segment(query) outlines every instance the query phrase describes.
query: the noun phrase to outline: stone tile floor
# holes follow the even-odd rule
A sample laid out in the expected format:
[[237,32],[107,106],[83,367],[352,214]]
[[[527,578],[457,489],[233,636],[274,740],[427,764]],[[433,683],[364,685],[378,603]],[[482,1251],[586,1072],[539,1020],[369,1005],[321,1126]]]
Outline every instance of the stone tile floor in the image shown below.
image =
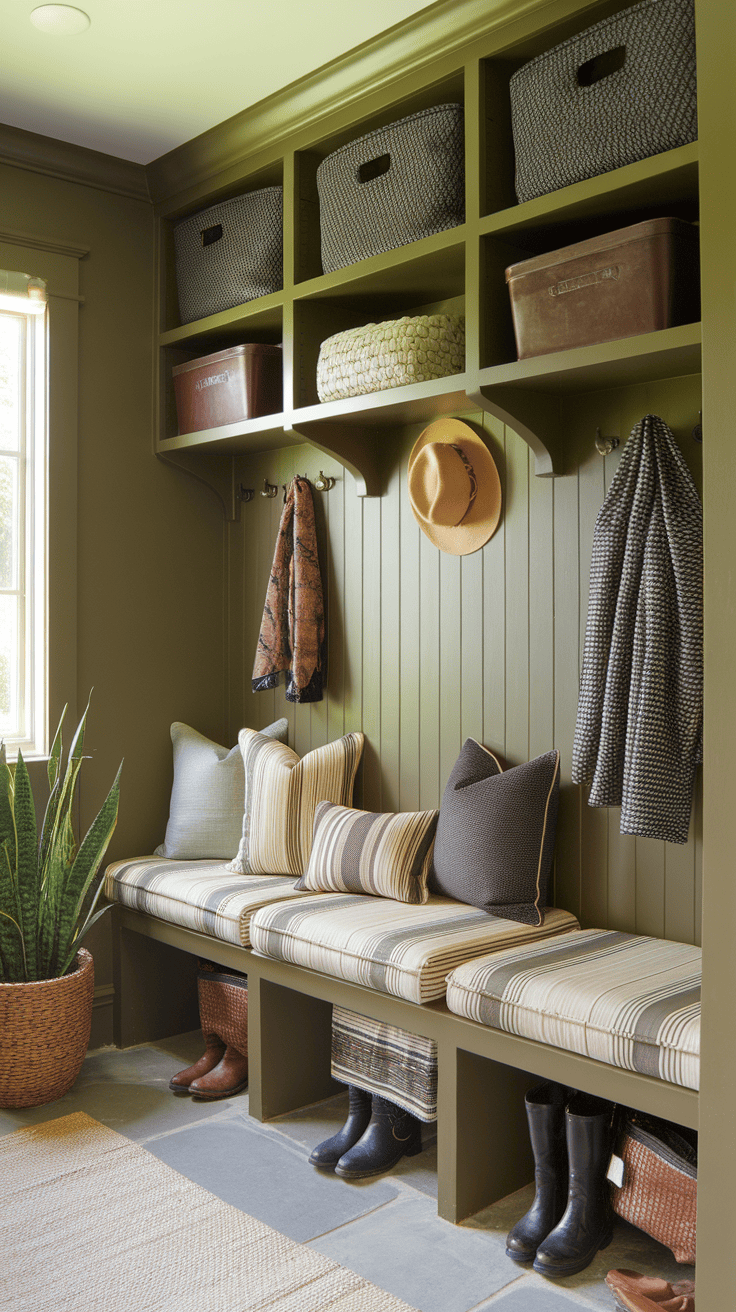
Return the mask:
[[263,1125],[249,1118],[247,1092],[224,1102],[207,1103],[171,1094],[167,1086],[171,1075],[201,1055],[201,1038],[198,1032],[123,1051],[107,1048],[89,1054],[75,1088],[60,1101],[37,1109],[0,1112],[0,1134],[80,1110],[143,1145],[163,1161],[233,1205],[362,1274],[422,1312],[594,1312],[615,1307],[604,1280],[607,1270],[621,1266],[673,1279],[692,1278],[692,1268],[678,1267],[669,1251],[622,1221],[617,1222],[613,1243],[585,1271],[553,1285],[529,1269],[514,1264],[505,1256],[505,1234],[532,1201],[533,1189],[530,1185],[456,1227],[436,1216],[436,1148],[431,1133],[420,1156],[400,1162],[391,1174],[355,1184],[314,1170],[308,1163],[310,1149],[344,1123],[346,1097],[340,1096]]

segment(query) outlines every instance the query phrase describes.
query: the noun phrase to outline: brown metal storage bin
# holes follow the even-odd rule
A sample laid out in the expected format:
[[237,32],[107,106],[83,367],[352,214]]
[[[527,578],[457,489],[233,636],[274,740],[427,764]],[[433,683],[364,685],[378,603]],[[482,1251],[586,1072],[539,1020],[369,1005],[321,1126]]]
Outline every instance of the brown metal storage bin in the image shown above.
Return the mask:
[[172,369],[179,429],[180,434],[197,432],[243,420],[280,412],[282,408],[282,347],[264,344],[246,344],[237,346],[176,366]]
[[519,359],[654,331],[699,319],[699,281],[698,230],[694,225],[675,218],[658,218],[620,229],[510,266],[506,271]]

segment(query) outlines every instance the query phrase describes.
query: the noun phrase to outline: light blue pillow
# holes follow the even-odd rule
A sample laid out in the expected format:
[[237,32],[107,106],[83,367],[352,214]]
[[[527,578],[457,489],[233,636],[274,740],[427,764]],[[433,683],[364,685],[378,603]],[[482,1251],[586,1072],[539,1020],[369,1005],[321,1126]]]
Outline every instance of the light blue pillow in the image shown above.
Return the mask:
[[[171,725],[174,765],[174,777],[170,805],[170,813],[163,844],[156,848],[155,855],[169,859],[190,860],[205,858],[230,860],[237,854],[243,829],[245,802],[245,774],[242,754],[238,745],[230,749],[216,744],[186,724],[176,722]],[[286,743],[288,721],[283,717],[261,731],[262,735]]]

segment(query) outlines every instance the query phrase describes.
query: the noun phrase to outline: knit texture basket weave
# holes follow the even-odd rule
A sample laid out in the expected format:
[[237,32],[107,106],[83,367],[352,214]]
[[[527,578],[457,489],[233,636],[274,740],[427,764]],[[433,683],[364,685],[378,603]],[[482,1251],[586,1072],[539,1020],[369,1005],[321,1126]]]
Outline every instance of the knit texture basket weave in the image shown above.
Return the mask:
[[519,68],[510,81],[513,138],[516,156],[516,191],[520,202],[682,145],[697,139],[696,64],[693,0],[645,0],[633,7],[600,22]]
[[248,1050],[248,1004],[247,979],[243,976],[216,971],[206,967],[198,971],[198,988],[200,1023],[204,1035],[215,1034],[225,1043],[245,1055]]
[[317,365],[317,390],[320,401],[335,400],[461,373],[465,366],[465,322],[462,316],[440,314],[409,317],[377,324],[372,323],[336,334],[322,342]]
[[613,1209],[621,1217],[671,1249],[677,1262],[695,1264],[696,1253],[697,1150],[683,1135],[681,1129],[665,1121],[636,1112],[624,1121],[619,1140],[618,1152],[624,1163],[624,1179],[622,1187],[613,1187]]
[[181,322],[187,323],[280,290],[283,285],[283,192],[281,187],[271,187],[241,195],[214,205],[177,223],[174,229],[176,276]]
[[316,177],[320,206],[322,264],[325,273],[461,224],[464,220],[464,146],[463,107],[458,104],[444,104],[417,112],[353,141],[327,156],[318,168]]
[[15,983],[0,983],[0,1034],[2,1042],[2,1060],[0,1064],[0,1107],[13,1108],[40,1106],[60,1098],[72,1087],[80,1071],[89,1044],[94,986],[94,962],[89,952],[80,947],[73,972],[56,979]]

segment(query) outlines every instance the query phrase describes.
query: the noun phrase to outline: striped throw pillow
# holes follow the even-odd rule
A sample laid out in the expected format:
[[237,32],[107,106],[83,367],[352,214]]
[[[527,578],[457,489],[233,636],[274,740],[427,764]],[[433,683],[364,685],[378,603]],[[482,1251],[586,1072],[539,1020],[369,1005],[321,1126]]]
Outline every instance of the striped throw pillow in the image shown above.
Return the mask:
[[301,890],[370,894],[412,904],[425,903],[428,898],[427,878],[438,815],[437,811],[409,813],[373,813],[324,802],[316,810],[313,843],[308,869],[296,887]]
[[227,868],[234,873],[302,876],[307,867],[311,849],[315,813],[319,803],[325,800],[347,805],[351,802],[354,782],[364,743],[363,734],[352,733],[314,750],[301,759],[287,746],[247,728],[238,734],[245,770],[245,812],[242,837],[237,855]]

